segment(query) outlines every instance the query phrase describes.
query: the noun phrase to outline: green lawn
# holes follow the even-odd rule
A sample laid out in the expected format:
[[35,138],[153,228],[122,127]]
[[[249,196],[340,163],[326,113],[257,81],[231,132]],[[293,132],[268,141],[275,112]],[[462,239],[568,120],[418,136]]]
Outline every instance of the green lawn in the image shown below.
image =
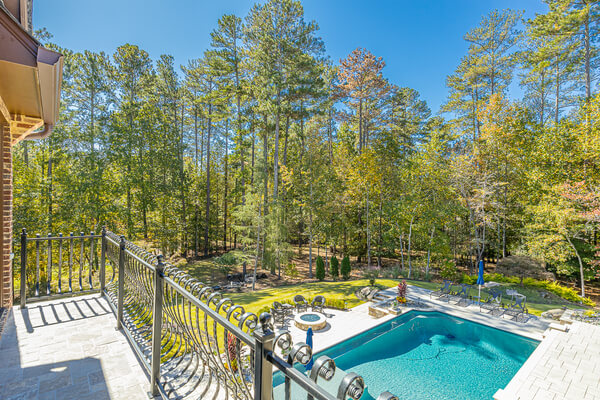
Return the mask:
[[[318,295],[323,295],[328,299],[340,299],[345,300],[349,308],[364,303],[354,295],[356,290],[368,285],[368,279],[333,282],[315,282],[285,286],[245,293],[233,293],[227,295],[236,303],[242,305],[249,311],[255,313],[265,307],[270,307],[273,301],[291,301],[296,294],[301,294],[308,299]],[[560,308],[564,306],[571,308],[583,308],[582,305],[572,303],[553,295],[548,298],[542,297],[539,290],[507,284],[503,284],[503,289],[512,288],[527,296],[527,307],[530,313],[538,316],[543,312],[555,308]],[[407,284],[431,290],[441,287],[439,283],[407,280]],[[384,288],[396,286],[400,280],[388,279],[378,279],[376,283],[378,287]],[[483,289],[482,294],[486,294],[487,290]]]

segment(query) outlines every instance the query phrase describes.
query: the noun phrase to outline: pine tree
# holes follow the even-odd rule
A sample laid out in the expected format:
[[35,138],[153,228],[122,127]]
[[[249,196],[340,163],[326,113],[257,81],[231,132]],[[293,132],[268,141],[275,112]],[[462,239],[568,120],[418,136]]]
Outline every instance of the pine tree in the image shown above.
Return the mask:
[[339,276],[339,262],[336,256],[332,256],[330,262],[330,273],[333,279],[336,280]]
[[348,256],[347,255],[342,259],[341,266],[341,274],[344,280],[348,280],[350,278],[351,270],[350,260]]
[[324,262],[321,256],[318,256],[316,260],[316,277],[319,281],[323,281],[325,278],[325,267]]

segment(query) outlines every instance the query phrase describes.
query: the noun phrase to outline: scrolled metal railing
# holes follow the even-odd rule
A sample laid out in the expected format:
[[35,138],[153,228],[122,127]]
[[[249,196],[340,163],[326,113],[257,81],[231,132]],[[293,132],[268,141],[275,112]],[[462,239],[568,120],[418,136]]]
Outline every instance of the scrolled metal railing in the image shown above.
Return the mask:
[[[344,376],[335,395],[319,386],[319,380],[330,381],[338,371],[333,359],[323,355],[317,359],[307,375],[294,368],[294,364],[308,365],[313,356],[311,347],[302,342],[294,344],[290,332],[274,333],[271,316],[267,313],[257,316],[178,268],[164,261],[162,256],[152,254],[115,233],[103,229],[101,235],[68,236],[70,248],[75,248],[72,243],[80,244],[79,255],[83,254],[83,240],[100,240],[100,245],[89,244],[90,256],[99,250],[98,287],[107,298],[117,317],[117,329],[122,329],[150,376],[150,393],[165,398],[181,398],[267,400],[273,399],[273,366],[284,375],[284,399],[289,400],[298,394],[291,395],[293,382],[305,393],[306,400],[359,400],[366,389],[363,378],[351,372]],[[23,231],[22,277],[26,275],[28,237]],[[82,278],[96,276],[91,266],[89,272],[69,270],[69,288],[73,272],[79,273]],[[57,240],[62,250],[62,239],[49,236],[32,238],[35,243]],[[377,400],[395,400],[395,396],[385,392]],[[39,265],[40,252],[36,250],[36,265]],[[107,269],[111,277],[105,285]],[[89,287],[95,289],[91,277]],[[46,246],[52,250],[51,242]]]

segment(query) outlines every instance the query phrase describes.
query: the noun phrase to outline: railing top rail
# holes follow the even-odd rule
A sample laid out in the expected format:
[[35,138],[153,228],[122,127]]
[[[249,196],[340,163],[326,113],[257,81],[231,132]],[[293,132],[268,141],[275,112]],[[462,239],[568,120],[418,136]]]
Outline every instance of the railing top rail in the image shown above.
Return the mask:
[[27,236],[26,240],[29,241],[43,241],[52,240],[81,239],[96,238],[100,238],[103,236],[101,235],[75,235],[69,234],[60,236],[60,234],[55,235],[57,236]]

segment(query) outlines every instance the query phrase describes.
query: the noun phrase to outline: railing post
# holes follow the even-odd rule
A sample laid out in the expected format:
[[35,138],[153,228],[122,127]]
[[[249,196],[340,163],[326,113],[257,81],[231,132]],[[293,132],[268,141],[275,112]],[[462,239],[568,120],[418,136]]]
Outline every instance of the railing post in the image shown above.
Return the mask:
[[102,297],[104,295],[105,285],[105,272],[106,250],[106,228],[107,227],[103,226],[101,235],[101,249],[100,272],[100,291]]
[[152,344],[151,367],[151,373],[150,392],[153,397],[159,394],[158,384],[160,377],[161,343],[163,299],[164,273],[163,255],[159,255],[157,258],[157,264],[154,275],[154,294],[153,313],[152,317],[153,321],[152,332]]
[[26,229],[23,227],[21,237],[21,271],[20,294],[20,307],[25,309],[26,305],[26,274],[27,252],[27,236]]
[[266,354],[273,351],[275,333],[270,328],[270,323],[271,315],[268,313],[262,313],[259,318],[261,324],[254,330],[254,336],[256,340],[256,345],[254,357],[254,399],[267,400],[272,400],[273,387],[272,383],[273,379],[273,368],[272,363],[267,360]]
[[120,235],[120,244],[118,272],[118,290],[117,313],[117,324],[116,328],[119,330],[122,329],[123,311],[124,288],[124,284],[125,276],[124,278],[125,260],[125,248],[126,248],[124,236]]

